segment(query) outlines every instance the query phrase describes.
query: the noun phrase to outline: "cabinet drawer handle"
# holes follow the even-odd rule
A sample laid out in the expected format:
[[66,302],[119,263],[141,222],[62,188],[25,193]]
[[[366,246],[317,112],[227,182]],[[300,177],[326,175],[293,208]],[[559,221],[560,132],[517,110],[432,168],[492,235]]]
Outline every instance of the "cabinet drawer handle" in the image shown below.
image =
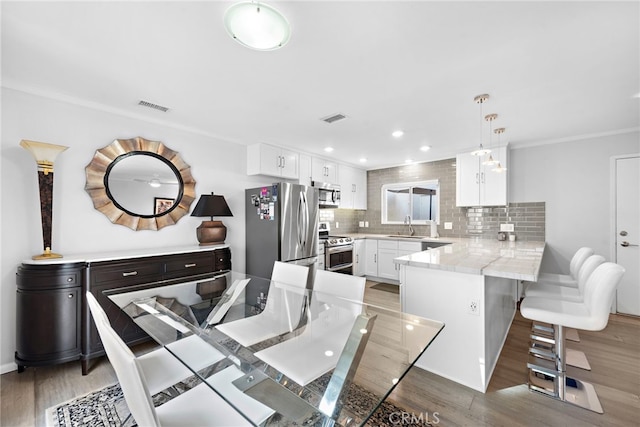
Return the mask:
[[194,263],[190,263],[192,264],[185,264],[185,268],[189,268],[194,267],[198,264]]
[[135,276],[139,273],[136,271],[132,271],[134,272],[124,272],[122,273],[123,277],[131,276]]
[[73,280],[72,276],[71,278],[70,276],[68,279],[67,277],[67,282],[72,282]]
[[73,294],[69,294],[68,297],[70,299],[74,297],[74,295]]

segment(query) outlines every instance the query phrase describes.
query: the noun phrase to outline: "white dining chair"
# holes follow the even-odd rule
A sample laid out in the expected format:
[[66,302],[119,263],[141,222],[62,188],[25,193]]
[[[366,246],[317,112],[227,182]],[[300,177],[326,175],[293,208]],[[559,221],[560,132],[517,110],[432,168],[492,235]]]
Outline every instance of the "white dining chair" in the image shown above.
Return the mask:
[[269,292],[264,310],[257,315],[217,325],[217,329],[243,346],[248,347],[263,341],[294,330],[299,324],[303,310],[309,267],[276,261],[274,265]]
[[190,426],[243,426],[252,424],[207,385],[202,383],[172,399],[156,408],[153,403],[145,374],[139,361],[106,320],[98,312],[94,313],[96,301],[88,296],[89,306],[108,358],[116,374],[131,414],[139,426],[149,427]]
[[309,320],[301,334],[285,341],[255,353],[256,357],[279,371],[301,386],[306,385],[335,368],[351,332],[352,327],[362,309],[366,279],[361,277],[320,270],[318,270],[315,278]]
[[[137,357],[140,368],[144,373],[147,380],[147,386],[152,396],[169,388],[193,375],[193,372],[168,351],[163,348],[158,348]],[[172,352],[187,364],[197,371],[212,365],[224,359],[224,355],[196,335],[192,335],[168,345]],[[88,305],[97,327],[99,319],[110,326],[110,322],[106,314],[92,293],[87,292],[86,296]]]

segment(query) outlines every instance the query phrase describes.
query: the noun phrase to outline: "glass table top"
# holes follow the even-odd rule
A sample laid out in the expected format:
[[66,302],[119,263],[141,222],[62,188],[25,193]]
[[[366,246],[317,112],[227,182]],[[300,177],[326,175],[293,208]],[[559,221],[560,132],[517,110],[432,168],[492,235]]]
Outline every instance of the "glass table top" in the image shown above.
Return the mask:
[[109,299],[118,306],[139,326],[193,372],[196,379],[204,381],[254,425],[350,425],[363,425],[444,327],[444,323],[341,297],[342,291],[334,287],[331,293],[305,289],[303,284],[296,286],[234,272],[228,272],[211,279],[143,289],[124,288],[105,291]]

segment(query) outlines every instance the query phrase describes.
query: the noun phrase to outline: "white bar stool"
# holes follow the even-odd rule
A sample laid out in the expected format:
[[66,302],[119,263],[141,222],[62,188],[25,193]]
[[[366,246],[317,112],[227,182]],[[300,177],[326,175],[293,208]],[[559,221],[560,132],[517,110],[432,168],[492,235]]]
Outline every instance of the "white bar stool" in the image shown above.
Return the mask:
[[592,384],[575,379],[566,376],[566,355],[564,343],[564,328],[569,327],[586,330],[597,331],[604,329],[608,322],[609,314],[616,288],[624,273],[624,268],[614,263],[606,262],[597,267],[587,280],[584,289],[584,300],[580,302],[571,302],[559,299],[526,296],[520,306],[522,316],[531,320],[553,324],[555,332],[555,355],[553,363],[545,363],[543,359],[535,358],[528,363],[529,375],[529,388],[546,394],[555,398],[600,413],[604,412]]
[[[588,279],[598,266],[605,262],[604,256],[596,255],[592,255],[583,263],[578,276],[578,288],[560,286],[542,283],[532,283],[526,288],[525,297],[537,297],[544,298],[559,299],[571,302],[582,302],[584,298],[584,291],[585,285]],[[542,326],[537,324],[532,327],[532,337],[533,342],[531,348],[533,353],[538,357],[552,357],[553,348],[552,347],[555,343],[553,339],[553,326]],[[591,369],[590,365],[584,352],[568,348],[566,350],[566,360],[568,365],[587,370]],[[568,332],[565,328],[565,339]]]
[[[569,268],[570,274],[540,273],[537,282],[523,282],[525,293],[530,286],[540,284],[559,286],[570,288],[578,288],[578,279],[580,270],[587,259],[594,254],[594,249],[587,247],[580,247],[574,254],[570,262]],[[565,338],[578,343],[580,340],[578,332],[572,328],[565,329]],[[538,329],[547,332],[554,333],[543,326],[533,325]]]

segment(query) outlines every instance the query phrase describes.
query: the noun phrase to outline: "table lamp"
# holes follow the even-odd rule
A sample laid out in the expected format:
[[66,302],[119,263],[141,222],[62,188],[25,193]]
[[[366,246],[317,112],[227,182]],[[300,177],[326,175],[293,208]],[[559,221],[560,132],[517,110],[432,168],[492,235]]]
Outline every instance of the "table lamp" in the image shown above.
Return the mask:
[[62,255],[51,252],[52,228],[53,179],[53,167],[55,158],[69,147],[27,140],[22,140],[19,145],[30,152],[37,162],[42,228],[44,253],[40,255],[36,255],[31,258],[36,259],[62,258]]
[[222,221],[213,221],[214,216],[223,217],[221,216],[229,217],[233,216],[223,195],[214,195],[213,192],[210,194],[201,195],[191,215],[195,217],[211,217],[210,221],[204,220],[197,229],[197,238],[201,245],[206,245],[223,244],[226,238],[227,230]]

